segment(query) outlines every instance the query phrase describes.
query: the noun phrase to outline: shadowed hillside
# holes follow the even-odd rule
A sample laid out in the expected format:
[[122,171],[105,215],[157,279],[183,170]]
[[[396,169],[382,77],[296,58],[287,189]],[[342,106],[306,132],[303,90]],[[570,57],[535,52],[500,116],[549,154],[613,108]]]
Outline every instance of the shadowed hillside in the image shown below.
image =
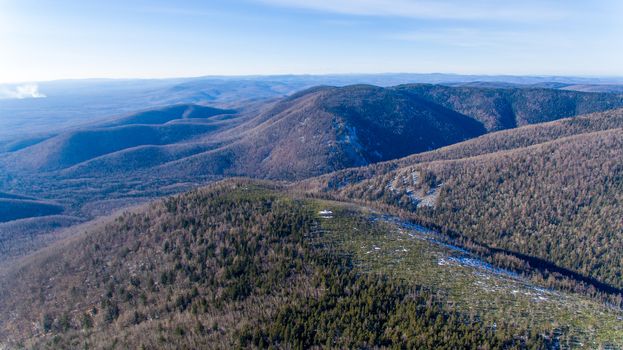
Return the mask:
[[591,93],[540,88],[490,88],[469,86],[459,87],[451,87],[440,85],[402,85],[394,88],[400,91],[407,92],[467,115],[483,123],[488,131],[493,131],[513,128],[530,124],[540,123],[573,116],[623,107],[623,95],[610,93]]
[[165,124],[173,120],[190,118],[207,118],[217,115],[232,112],[207,107],[182,105],[160,110],[143,112],[114,121],[107,127],[103,126],[64,133],[29,147],[11,153],[5,156],[3,161],[9,169],[37,172],[63,169],[91,159],[126,149],[144,145],[161,145],[181,142],[214,132],[227,125],[227,122],[183,124]]
[[305,184],[308,188],[331,188],[338,197],[376,201],[409,210],[419,221],[457,234],[488,246],[539,258],[621,289],[621,227],[621,202],[623,167],[623,141],[621,111],[617,110],[573,119],[497,133],[429,153],[406,158],[369,169],[363,168],[310,181]]
[[458,159],[476,156],[489,153],[525,147],[569,136],[592,132],[619,128],[623,128],[623,109],[609,111],[580,116],[547,123],[543,123],[510,130],[492,133],[467,141],[441,148],[437,150],[422,153],[386,162],[379,163],[364,167],[346,169],[322,176],[302,181],[296,186],[309,189],[323,191],[337,189],[347,185],[356,183],[393,170],[402,167],[431,161]]
[[28,171],[49,171],[62,169],[102,156],[126,149],[146,145],[161,145],[178,142],[202,136],[219,128],[211,125],[195,125],[173,124],[160,126],[134,125],[114,127],[103,129],[93,129],[63,134],[13,154],[7,158],[6,162],[14,162]]
[[368,164],[436,148],[480,135],[485,131],[479,124],[462,115],[429,102],[387,89],[364,85],[341,88],[317,88],[299,93],[280,102],[250,122],[254,127],[244,132],[237,141],[222,148],[180,160],[162,167],[163,172],[203,173],[217,171],[213,164],[223,165],[221,173],[227,175],[247,175],[261,177],[293,179],[312,176],[343,168]]
[[24,199],[0,198],[0,223],[29,217],[52,215],[61,213],[63,211],[63,207],[57,204],[43,201]]
[[103,123],[102,126],[110,126],[136,124],[163,124],[174,120],[185,119],[206,119],[214,116],[226,114],[233,114],[237,112],[233,110],[225,110],[206,106],[183,104],[181,105],[175,105],[160,109],[154,109],[132,114],[126,117],[123,117],[113,121]]

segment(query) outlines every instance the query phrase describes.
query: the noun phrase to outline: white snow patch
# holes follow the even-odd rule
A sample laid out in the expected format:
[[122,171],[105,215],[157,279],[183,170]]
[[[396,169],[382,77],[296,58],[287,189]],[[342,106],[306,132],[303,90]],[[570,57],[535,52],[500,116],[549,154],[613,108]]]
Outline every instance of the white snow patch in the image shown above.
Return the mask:
[[318,212],[318,214],[322,217],[320,218],[329,219],[333,218],[333,212],[330,210],[326,210],[326,209]]

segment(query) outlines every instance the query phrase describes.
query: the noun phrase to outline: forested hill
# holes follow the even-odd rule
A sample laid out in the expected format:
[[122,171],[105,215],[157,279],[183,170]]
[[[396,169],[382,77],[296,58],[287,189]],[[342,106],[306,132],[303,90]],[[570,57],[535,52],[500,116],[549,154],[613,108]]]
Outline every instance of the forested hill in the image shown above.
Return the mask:
[[450,308],[443,298],[412,283],[385,274],[354,268],[355,262],[337,246],[342,230],[357,225],[363,232],[374,232],[368,219],[356,210],[332,208],[343,213],[333,236],[316,212],[330,203],[292,198],[273,185],[236,181],[230,181],[160,201],[137,211],[125,214],[70,240],[44,250],[0,275],[0,345],[32,347],[42,349],[71,348],[264,348],[268,347],[289,348],[329,347],[340,348],[397,347],[451,349],[462,347],[505,348],[542,348],[551,343],[551,329],[534,325],[532,329],[499,319],[495,327],[489,322],[476,322],[477,316],[460,309]]
[[[0,191],[29,198],[30,200],[5,199],[0,214],[0,263],[21,256],[53,240],[56,235],[40,238],[53,230],[111,213],[120,208],[190,189],[225,177],[242,176],[280,180],[299,180],[331,173],[327,176],[310,180],[311,187],[337,188],[404,166],[437,159],[452,159],[529,145],[576,133],[600,130],[621,124],[620,111],[534,126],[487,135],[488,130],[543,121],[621,105],[621,96],[615,93],[585,93],[546,89],[505,87],[406,85],[391,87],[352,85],[343,87],[319,86],[271,101],[255,101],[236,111],[195,104],[181,104],[131,113],[49,135],[28,136],[0,147]],[[406,156],[394,162],[381,163]]]
[[490,133],[474,139],[459,143],[428,152],[421,153],[395,160],[374,164],[364,167],[346,169],[299,182],[296,187],[317,191],[335,190],[347,185],[353,184],[396,169],[421,163],[466,158],[502,151],[522,148],[570,136],[593,132],[619,128],[623,128],[623,108],[608,111],[590,114],[522,127],[515,129]]
[[301,179],[345,168],[370,164],[433,149],[482,135],[486,131],[480,123],[466,116],[426,100],[389,89],[366,85],[357,85],[339,88],[331,87],[318,87],[300,92],[278,102],[247,123],[247,130],[233,142],[211,151],[202,153],[163,165],[156,170],[166,173],[174,172],[182,175],[210,173],[284,179]]
[[42,250],[8,268],[0,270],[0,346],[43,349],[178,348],[403,348],[436,349],[478,348],[485,349],[554,349],[582,343],[588,348],[621,346],[620,310],[572,293],[544,289],[543,281],[532,282],[511,271],[493,267],[466,250],[444,242],[442,235],[358,205],[308,198],[284,190],[283,185],[245,180],[228,180],[144,206],[82,229],[80,234]]
[[384,203],[409,210],[421,222],[458,234],[491,247],[538,258],[617,288],[623,288],[622,270],[623,208],[619,205],[623,199],[623,134],[621,109],[583,117],[493,134],[433,152],[381,165],[371,169],[363,168],[330,176],[304,184],[309,188],[323,188],[338,197]]
[[457,86],[453,87],[441,85],[419,84],[399,85],[393,89],[417,96],[469,116],[481,122],[490,131],[495,131],[533,124],[546,122],[577,115],[608,110],[623,107],[623,95],[612,93],[590,93],[532,87],[501,87]]

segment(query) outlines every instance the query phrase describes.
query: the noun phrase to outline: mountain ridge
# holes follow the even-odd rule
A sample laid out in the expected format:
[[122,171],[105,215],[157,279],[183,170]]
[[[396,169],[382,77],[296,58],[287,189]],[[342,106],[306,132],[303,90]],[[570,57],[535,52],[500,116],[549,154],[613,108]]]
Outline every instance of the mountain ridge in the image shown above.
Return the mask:
[[[444,158],[444,152],[450,155],[453,149],[459,150],[461,144],[432,152],[430,158],[417,161],[418,155],[380,165],[373,169],[361,168],[302,182],[299,188],[340,198],[370,202],[380,202],[412,212],[421,222],[459,234],[489,246],[540,258],[618,288],[622,287],[618,273],[621,268],[618,254],[621,228],[616,218],[620,209],[616,204],[623,190],[621,186],[623,145],[622,110],[584,116],[581,121],[571,119],[498,133],[502,135],[522,132],[529,134],[539,129],[553,132],[544,140],[505,149],[488,148],[486,141],[508,141],[496,134],[488,134],[480,140],[471,140],[466,142],[482,147],[484,151]],[[557,128],[568,126],[591,126],[591,121],[605,130],[588,130],[578,127],[578,132],[551,137]],[[555,242],[564,242],[564,248],[557,247]]]
[[[58,203],[62,206],[64,215],[89,219],[113,211],[120,206],[144,201],[231,176],[246,176],[288,181],[312,178],[308,183],[330,181],[333,187],[367,177],[406,162],[411,158],[400,158],[415,153],[414,160],[432,156],[436,149],[470,139],[479,140],[486,130],[477,118],[456,112],[439,105],[414,89],[456,92],[475,91],[476,96],[472,101],[479,111],[486,111],[491,100],[478,97],[482,88],[457,88],[426,86],[384,88],[361,84],[347,87],[321,86],[304,90],[285,98],[248,106],[236,113],[231,110],[184,104],[119,116],[84,129],[72,130],[15,151],[0,155],[0,190]],[[588,106],[597,105],[602,97],[606,101],[617,101],[617,94],[573,94],[589,101]],[[604,127],[607,123],[604,118],[591,120],[586,129]],[[467,142],[455,147],[456,156],[460,156],[474,144]],[[568,92],[538,89],[539,93],[568,96]],[[521,145],[510,133],[496,136]],[[587,118],[579,117],[576,122],[570,120],[563,123],[576,123],[580,129]],[[19,225],[28,236],[35,232],[24,223]],[[511,91],[521,95],[519,88],[504,88],[504,95]],[[550,119],[558,117],[540,117],[535,114],[533,120]],[[34,219],[28,225],[39,227]],[[361,173],[357,166],[367,166]],[[558,129],[572,130],[570,125]],[[392,164],[391,159],[402,159]],[[55,223],[49,230],[58,228]]]

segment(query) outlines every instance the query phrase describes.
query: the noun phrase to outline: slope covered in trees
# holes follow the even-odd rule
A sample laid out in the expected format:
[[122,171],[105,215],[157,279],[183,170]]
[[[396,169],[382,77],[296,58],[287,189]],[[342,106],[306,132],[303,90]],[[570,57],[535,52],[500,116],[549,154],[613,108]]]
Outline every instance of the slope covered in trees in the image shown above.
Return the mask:
[[[279,192],[275,185],[230,181],[160,201],[42,251],[0,275],[0,337],[6,344],[40,348],[199,348],[264,347],[307,348],[314,346],[343,347],[402,347],[435,348],[479,347],[488,348],[544,348],[551,341],[537,330],[517,329],[501,318],[494,327],[449,306],[442,298],[412,283],[384,274],[368,273],[356,267],[349,254],[342,254],[326,241],[316,212],[323,204],[316,201],[296,199]],[[369,218],[357,220],[362,229],[370,225]]]
[[623,210],[620,205],[623,192],[623,131],[619,128],[565,137],[531,146],[456,159],[429,161],[399,167],[359,182],[346,185],[335,191],[339,197],[379,201],[411,211],[419,221],[453,232],[494,248],[536,257],[618,288],[623,287],[621,275],[623,257],[621,253]]
[[225,146],[163,165],[157,169],[165,173],[213,173],[284,179],[300,179],[348,167],[364,165],[436,148],[480,135],[486,131],[479,123],[465,116],[435,104],[388,89],[364,85],[340,88],[320,87],[300,92],[276,104],[243,126],[248,128],[236,141]]
[[450,87],[441,85],[414,84],[397,86],[397,90],[418,96],[469,116],[483,123],[488,131],[494,131],[513,128],[526,125],[551,121],[572,116],[608,110],[623,107],[623,95],[611,93],[590,93],[543,88],[504,87],[500,88],[469,86]]
[[371,178],[399,168],[422,163],[444,160],[467,158],[496,152],[522,148],[570,136],[593,132],[619,128],[623,128],[623,108],[609,111],[584,115],[551,122],[527,126],[515,129],[490,133],[477,138],[438,149],[433,151],[421,153],[387,162],[383,162],[364,167],[346,169],[300,182],[297,186],[316,191],[324,191],[333,190]]

